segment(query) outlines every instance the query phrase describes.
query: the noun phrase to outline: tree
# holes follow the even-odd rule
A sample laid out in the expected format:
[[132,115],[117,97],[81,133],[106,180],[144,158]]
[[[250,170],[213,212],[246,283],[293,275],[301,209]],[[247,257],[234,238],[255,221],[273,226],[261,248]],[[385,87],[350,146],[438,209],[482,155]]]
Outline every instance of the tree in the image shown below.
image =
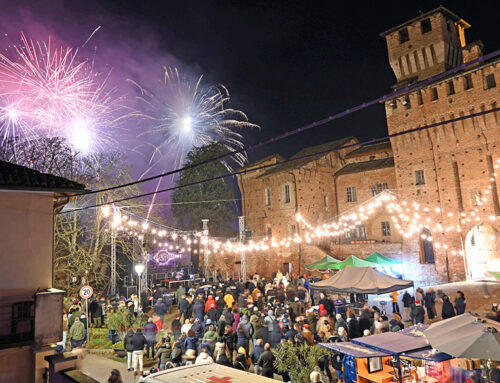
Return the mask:
[[279,345],[274,349],[272,351],[276,359],[275,358],[274,366],[278,372],[288,372],[292,382],[301,383],[308,383],[310,374],[318,364],[318,361],[320,357],[329,353],[327,349],[318,345],[310,346],[306,343],[295,345],[291,343],[284,343]]
[[[225,180],[219,179],[177,189],[172,196],[172,213],[179,223],[185,230],[199,230],[201,225],[201,219],[209,219],[209,223],[211,234],[218,236],[234,235],[233,225],[236,219],[236,207],[234,203],[234,190]],[[220,161],[215,161],[182,171],[176,183],[178,185],[186,185],[225,174],[227,170],[224,164]],[[210,159],[227,153],[225,147],[217,142],[192,149],[188,154],[185,166],[202,163]]]
[[[103,215],[100,208],[67,213],[61,212],[56,215],[54,244],[55,260],[55,286],[75,295],[82,284],[91,284],[96,291],[105,291],[109,285],[110,265],[110,248],[111,232],[108,218]],[[1,146],[0,158],[21,165],[43,172],[61,176],[86,185],[89,189],[105,187],[128,182],[132,180],[123,158],[119,153],[100,154],[88,156],[73,152],[63,139],[42,137],[34,141]],[[133,194],[139,193],[140,189],[136,186],[128,188],[74,198],[66,204],[68,209],[101,203],[121,198]],[[119,234],[116,238],[117,252],[117,260],[119,255],[132,258],[135,238]],[[134,213],[145,217],[146,207],[139,206],[140,200],[127,201],[127,214]],[[117,266],[118,272],[124,265],[118,263]]]

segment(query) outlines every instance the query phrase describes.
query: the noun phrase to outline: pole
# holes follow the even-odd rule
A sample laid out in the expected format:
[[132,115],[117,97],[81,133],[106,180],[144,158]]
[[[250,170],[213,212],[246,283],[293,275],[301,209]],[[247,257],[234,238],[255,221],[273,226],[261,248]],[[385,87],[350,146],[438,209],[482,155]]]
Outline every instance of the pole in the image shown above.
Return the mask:
[[208,256],[208,235],[209,233],[208,228],[208,224],[209,220],[207,219],[202,219],[203,231],[204,254],[204,276],[208,281],[209,277],[209,273]]
[[87,334],[86,343],[89,344],[90,333],[89,332],[89,319],[88,302],[88,297],[86,300],[86,326]]
[[111,242],[111,287],[110,291],[112,295],[116,295],[116,230],[114,226],[112,227]]
[[[243,249],[241,253],[241,277],[244,283],[247,279],[246,255],[245,250]],[[238,217],[239,229],[239,238],[240,242],[244,242],[245,226],[245,218],[244,216],[240,216]]]
[[138,279],[138,292],[139,308],[141,305],[141,274],[139,274]]

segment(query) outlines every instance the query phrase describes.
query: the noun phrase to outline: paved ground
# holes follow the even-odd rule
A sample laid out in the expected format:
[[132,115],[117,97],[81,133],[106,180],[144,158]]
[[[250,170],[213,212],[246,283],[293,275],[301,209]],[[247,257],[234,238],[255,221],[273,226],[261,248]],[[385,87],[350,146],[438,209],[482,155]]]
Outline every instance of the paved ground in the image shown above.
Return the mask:
[[131,372],[127,371],[127,367],[126,363],[117,362],[106,357],[99,355],[91,354],[87,354],[82,362],[82,372],[95,379],[100,382],[107,382],[109,374],[112,369],[118,369],[120,372],[122,377],[123,383],[134,383],[134,378]]

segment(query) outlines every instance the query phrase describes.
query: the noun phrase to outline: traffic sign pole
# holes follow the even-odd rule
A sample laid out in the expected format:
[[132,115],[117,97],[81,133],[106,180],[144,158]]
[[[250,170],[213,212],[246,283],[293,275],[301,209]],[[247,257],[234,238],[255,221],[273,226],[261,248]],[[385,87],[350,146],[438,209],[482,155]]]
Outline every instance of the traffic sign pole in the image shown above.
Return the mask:
[[80,290],[80,297],[86,301],[86,326],[87,332],[86,343],[89,344],[90,333],[89,332],[89,321],[90,317],[89,316],[88,303],[88,299],[93,295],[93,291],[92,287],[88,286],[83,286]]

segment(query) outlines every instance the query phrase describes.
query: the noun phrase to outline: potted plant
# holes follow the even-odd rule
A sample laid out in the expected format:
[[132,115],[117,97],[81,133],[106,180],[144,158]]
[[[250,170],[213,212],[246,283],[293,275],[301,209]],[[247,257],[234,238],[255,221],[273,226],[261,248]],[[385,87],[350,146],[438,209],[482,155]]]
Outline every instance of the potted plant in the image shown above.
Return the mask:
[[318,345],[310,346],[305,343],[300,345],[294,345],[290,343],[284,343],[279,345],[272,351],[276,359],[274,363],[274,366],[279,373],[287,371],[292,381],[299,383],[308,383],[310,374],[318,364],[318,360],[320,357],[329,353],[327,349]]

